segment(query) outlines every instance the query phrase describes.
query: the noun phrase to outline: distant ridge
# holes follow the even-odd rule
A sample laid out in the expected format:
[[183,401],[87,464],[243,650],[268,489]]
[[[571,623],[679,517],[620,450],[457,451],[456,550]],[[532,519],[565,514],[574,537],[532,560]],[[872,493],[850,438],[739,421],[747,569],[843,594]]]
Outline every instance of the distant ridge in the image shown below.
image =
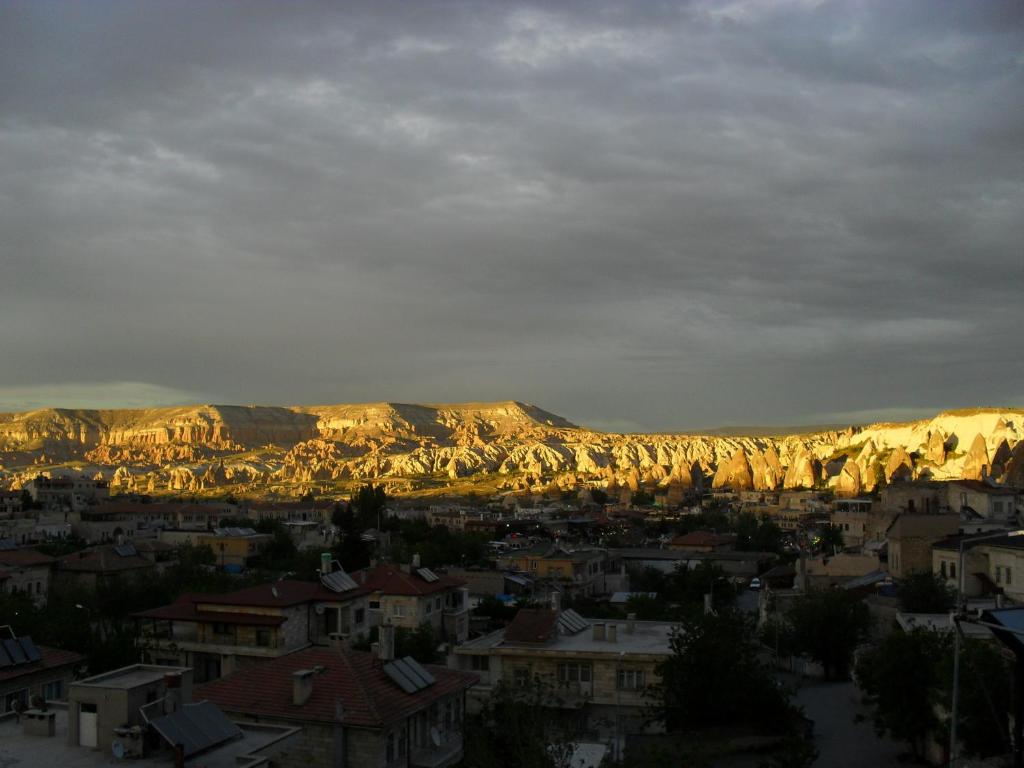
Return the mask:
[[384,482],[393,494],[471,493],[489,495],[511,492],[561,498],[565,492],[598,486],[626,499],[641,486],[680,499],[687,490],[712,487],[765,490],[814,487],[845,494],[870,492],[883,483],[910,478],[965,478],[1024,485],[1024,409],[972,408],[946,411],[929,418],[894,423],[779,426],[729,426],[697,431],[622,434],[589,429],[529,403],[512,401],[419,404],[391,402],[296,406],[208,404],[140,409],[41,409],[19,413],[0,413],[0,487],[17,488],[41,472],[53,475],[80,471],[109,481],[112,491],[126,493],[291,497],[308,494],[337,496],[366,481]]

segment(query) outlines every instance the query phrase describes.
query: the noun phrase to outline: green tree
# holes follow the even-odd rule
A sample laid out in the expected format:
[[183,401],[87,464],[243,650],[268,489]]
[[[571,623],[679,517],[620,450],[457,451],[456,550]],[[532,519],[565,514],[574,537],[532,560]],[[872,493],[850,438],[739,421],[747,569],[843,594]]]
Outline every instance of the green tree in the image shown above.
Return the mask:
[[[951,635],[918,628],[910,632],[894,631],[879,645],[861,655],[856,668],[857,680],[872,711],[872,719],[877,730],[907,743],[915,756],[921,757],[929,740],[936,739],[945,744],[949,737],[949,707],[952,695],[953,663],[953,640]],[[1010,671],[1007,662],[989,642],[966,638],[962,644],[958,734],[965,754],[985,758],[1006,753],[1010,748],[1008,715],[1011,705]]]
[[943,651],[941,638],[935,633],[924,629],[918,629],[909,633],[894,631],[878,646],[860,656],[856,669],[857,681],[872,712],[872,720],[879,735],[889,734],[897,740],[907,742],[915,756],[922,758],[929,736],[937,730],[940,724],[936,706],[941,698],[941,686],[937,672]]
[[352,499],[351,503],[357,516],[361,531],[370,528],[376,528],[382,524],[383,513],[387,504],[387,497],[384,487],[370,483],[362,485]]
[[897,582],[896,593],[903,611],[913,613],[947,613],[952,609],[955,603],[955,591],[946,585],[945,580],[939,575],[929,572],[911,573]]
[[550,688],[535,678],[522,687],[514,687],[503,681],[498,682],[478,715],[466,718],[463,765],[475,768],[568,768],[573,745],[567,730],[561,727],[557,718],[551,715],[559,701]]
[[786,614],[786,619],[793,629],[793,641],[798,652],[803,653],[823,665],[826,679],[845,679],[849,674],[854,652],[866,637],[870,624],[870,616],[867,608],[858,595],[848,591],[839,589],[814,591],[797,599],[790,607]]
[[396,657],[411,656],[418,661],[425,664],[435,663],[439,660],[438,649],[439,642],[431,623],[423,622],[415,629],[411,630],[406,628],[398,627],[396,633]]
[[795,724],[796,713],[768,671],[758,660],[758,649],[752,622],[738,613],[724,612],[685,618],[671,640],[672,654],[657,668],[662,681],[657,693],[659,713],[670,731],[678,731],[738,725],[788,729]]
[[821,544],[823,549],[830,554],[835,554],[843,550],[844,544],[844,539],[842,530],[839,527],[828,524],[823,526],[821,530]]

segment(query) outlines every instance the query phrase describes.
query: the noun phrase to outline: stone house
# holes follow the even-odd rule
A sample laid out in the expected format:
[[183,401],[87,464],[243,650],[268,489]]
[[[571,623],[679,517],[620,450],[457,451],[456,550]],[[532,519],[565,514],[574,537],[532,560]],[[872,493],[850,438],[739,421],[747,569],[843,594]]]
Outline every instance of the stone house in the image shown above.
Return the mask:
[[971,480],[959,480],[947,483],[948,495],[948,505],[952,510],[960,512],[962,516],[975,516],[983,520],[1004,524],[1013,523],[1017,518],[1016,500],[1018,494],[1017,489],[995,486],[983,481]]
[[521,609],[507,627],[458,646],[448,664],[457,669],[480,674],[480,683],[471,692],[471,706],[478,707],[500,680],[518,687],[536,679],[552,691],[551,707],[576,719],[575,726],[579,731],[602,730],[618,716],[628,732],[638,732],[646,727],[650,702],[647,691],[661,682],[656,667],[671,654],[671,637],[674,627],[671,623],[628,620],[587,619],[570,610],[552,609]]
[[888,569],[893,578],[901,578],[911,573],[931,571],[932,566],[932,546],[941,540],[957,533],[959,529],[960,519],[958,514],[927,514],[906,512],[898,515],[888,529],[886,536],[888,552]]
[[376,625],[387,623],[408,629],[415,629],[425,623],[430,624],[437,635],[459,643],[469,636],[469,599],[465,581],[448,575],[436,574],[429,569],[420,567],[418,556],[414,556],[412,565],[385,564],[371,567],[354,573],[353,578],[368,595],[368,607],[371,624]]
[[590,596],[606,594],[608,590],[605,581],[608,556],[604,549],[569,549],[561,546],[543,543],[527,549],[508,552],[497,559],[498,568],[524,573],[534,580],[548,581],[562,591],[575,596]]
[[[477,682],[477,676],[432,665],[421,666],[407,659],[396,660],[338,648],[307,648],[243,670],[197,689],[198,696],[214,703],[237,720],[301,727],[301,742],[274,761],[283,768],[309,768],[313,766],[336,766],[340,768],[396,768],[403,765],[418,768],[445,768],[461,761],[466,691]],[[410,683],[402,670],[415,669],[418,679]]]
[[323,583],[283,580],[277,582],[220,594],[186,594],[170,605],[133,614],[145,660],[160,664],[193,667],[197,683],[216,679],[258,662],[278,657],[312,645],[327,645],[334,641],[347,643],[365,636],[369,629],[367,589],[352,582],[339,592]]
[[42,606],[46,604],[49,592],[51,573],[56,559],[31,549],[0,548],[0,592],[11,594],[17,592],[30,595],[36,605]]
[[40,697],[48,701],[65,700],[69,685],[74,678],[75,669],[85,661],[85,657],[75,652],[34,645],[30,637],[16,637],[12,630],[10,638],[0,638],[0,716],[16,707],[29,708],[34,697]]
[[129,578],[154,572],[156,566],[153,561],[143,556],[130,543],[120,545],[101,545],[70,554],[58,559],[53,576],[55,587],[80,586],[93,590],[106,587],[119,578]]
[[943,578],[949,587],[956,589],[961,576],[958,572],[960,542],[964,542],[965,558],[963,578],[964,593],[969,597],[980,597],[1001,594],[1019,603],[1024,602],[1024,536],[1008,536],[972,541],[981,537],[961,536],[952,536],[935,543],[932,552],[932,571]]

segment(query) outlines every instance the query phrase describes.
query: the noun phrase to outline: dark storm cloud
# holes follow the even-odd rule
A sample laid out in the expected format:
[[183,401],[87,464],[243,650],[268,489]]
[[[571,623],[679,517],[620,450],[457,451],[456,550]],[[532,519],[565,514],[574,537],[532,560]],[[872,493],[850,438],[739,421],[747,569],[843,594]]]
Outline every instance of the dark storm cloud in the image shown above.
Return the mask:
[[1024,403],[1019,335],[1024,268],[1024,13],[1020,3],[749,2],[595,4],[423,3],[20,3],[0,9],[0,345],[0,408],[41,402],[294,401],[528,399],[584,423],[654,429],[721,423],[785,422],[890,409]]

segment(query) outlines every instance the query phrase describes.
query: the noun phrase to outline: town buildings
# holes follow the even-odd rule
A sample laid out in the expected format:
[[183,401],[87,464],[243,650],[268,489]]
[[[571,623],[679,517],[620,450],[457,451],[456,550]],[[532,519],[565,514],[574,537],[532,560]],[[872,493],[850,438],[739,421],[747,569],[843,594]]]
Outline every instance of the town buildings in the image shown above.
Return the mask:
[[36,605],[45,606],[49,592],[50,579],[55,559],[32,549],[20,548],[0,543],[0,593],[20,593],[30,596]]
[[410,565],[386,564],[374,566],[353,574],[360,587],[368,592],[368,607],[371,624],[375,626],[386,623],[409,629],[415,629],[425,622],[433,628],[436,636],[460,643],[468,637],[470,608],[467,588],[465,581],[446,575],[441,575],[421,566],[418,554]]
[[10,627],[0,627],[0,716],[10,711],[29,709],[36,698],[46,701],[65,699],[69,685],[74,678],[76,668],[84,662],[84,657],[78,653],[44,646],[38,646],[28,637],[18,637]]
[[430,665],[420,665],[410,658],[392,659],[387,650],[377,656],[370,653],[330,648],[308,648],[241,670],[232,675],[200,687],[197,694],[219,706],[232,717],[242,721],[288,725],[301,728],[300,743],[274,762],[283,768],[310,768],[314,766],[337,766],[341,768],[442,768],[456,764],[462,757],[466,691],[477,682],[477,675]]
[[452,663],[456,669],[480,674],[480,683],[470,691],[473,706],[478,706],[500,680],[518,688],[537,682],[551,691],[551,707],[575,714],[578,731],[611,732],[609,725],[617,722],[620,732],[638,732],[647,727],[648,689],[660,682],[656,667],[671,654],[670,641],[674,627],[671,623],[583,618],[574,611],[553,608],[521,609],[508,627],[469,641],[455,648]]
[[608,557],[606,550],[589,548],[573,549],[547,543],[540,543],[530,548],[508,552],[498,557],[497,562],[499,568],[523,573],[535,581],[544,581],[570,595],[590,596],[604,594],[608,591],[605,582],[605,577]]
[[221,594],[184,594],[173,604],[134,614],[144,658],[156,664],[187,666],[194,669],[196,682],[204,682],[224,676],[257,662],[278,657],[314,645],[326,645],[332,642],[349,643],[366,635],[370,628],[368,609],[370,589],[334,567],[328,558],[322,568],[321,582],[285,580]]

